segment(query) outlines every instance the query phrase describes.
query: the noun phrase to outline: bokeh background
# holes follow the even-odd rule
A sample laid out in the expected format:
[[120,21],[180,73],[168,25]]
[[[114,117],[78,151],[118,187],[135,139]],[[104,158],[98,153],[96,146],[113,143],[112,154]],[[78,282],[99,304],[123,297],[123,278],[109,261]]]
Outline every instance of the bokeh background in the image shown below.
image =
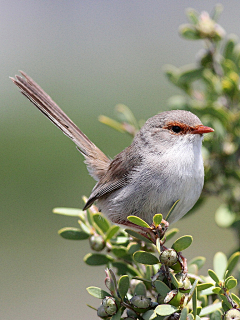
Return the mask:
[[[114,106],[121,102],[130,107],[139,119],[145,119],[167,108],[167,100],[179,91],[169,84],[162,71],[165,64],[180,66],[193,61],[201,43],[185,41],[178,36],[178,25],[186,22],[185,8],[192,7],[198,10],[211,11],[217,1],[165,1],[161,0],[145,1],[80,1],[1,0],[0,5],[1,68],[0,77],[0,133],[1,233],[0,293],[1,297],[0,316],[1,320],[52,319],[97,319],[95,312],[87,307],[87,303],[98,307],[99,301],[89,296],[85,288],[91,285],[104,286],[104,268],[87,267],[82,260],[88,249],[88,242],[65,241],[57,235],[57,230],[66,226],[77,226],[76,219],[52,214],[52,208],[60,206],[73,207],[82,207],[81,195],[89,195],[95,181],[88,175],[82,157],[71,142],[19,93],[7,76],[14,76],[20,68],[25,71],[39,83],[94,142],[111,158],[129,144],[132,139],[98,123],[97,118],[100,113],[114,118]],[[186,252],[188,259],[200,254],[207,257],[205,271],[212,266],[212,258],[215,252],[220,251],[229,254],[236,244],[234,236],[229,230],[219,229],[214,223],[214,213],[222,199],[211,199],[201,210],[177,223],[181,235],[192,234],[195,242]],[[240,2],[223,0],[224,10],[219,23],[229,32],[239,34]]]

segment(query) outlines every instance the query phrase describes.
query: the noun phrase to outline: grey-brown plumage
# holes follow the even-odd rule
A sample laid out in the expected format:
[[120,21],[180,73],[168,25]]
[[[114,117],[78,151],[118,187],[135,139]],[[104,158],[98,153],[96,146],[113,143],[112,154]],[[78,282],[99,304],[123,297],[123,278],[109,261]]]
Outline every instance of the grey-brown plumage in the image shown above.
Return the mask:
[[74,142],[85,158],[85,162],[91,175],[98,181],[94,188],[84,208],[89,208],[96,200],[99,209],[109,217],[113,222],[126,225],[130,224],[126,218],[130,215],[136,215],[151,224],[153,215],[157,213],[162,213],[164,218],[175,201],[180,199],[170,218],[169,223],[175,222],[190,210],[199,197],[202,190],[204,175],[201,147],[203,133],[212,132],[212,128],[203,126],[199,118],[190,112],[181,110],[175,110],[163,112],[147,120],[145,124],[137,134],[130,146],[125,149],[111,161],[104,153],[93,144],[88,138],[67,116],[47,94],[28,76],[22,71],[22,77],[10,78],[20,89],[23,95],[27,98]]

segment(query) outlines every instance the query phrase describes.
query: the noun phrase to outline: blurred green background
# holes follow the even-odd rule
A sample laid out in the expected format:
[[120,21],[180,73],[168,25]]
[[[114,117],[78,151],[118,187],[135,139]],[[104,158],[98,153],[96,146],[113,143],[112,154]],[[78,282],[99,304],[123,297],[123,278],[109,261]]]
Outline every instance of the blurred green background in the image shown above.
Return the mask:
[[[167,99],[179,92],[167,82],[162,70],[164,65],[168,63],[180,66],[194,61],[195,54],[202,44],[185,41],[178,36],[178,25],[186,22],[185,9],[192,6],[199,11],[211,11],[217,1],[105,1],[50,1],[10,0],[0,2],[1,68],[0,79],[1,101],[0,116],[1,172],[1,279],[0,284],[1,295],[0,320],[51,319],[96,319],[95,312],[87,307],[87,303],[98,306],[100,302],[87,294],[85,287],[92,285],[104,287],[105,269],[86,267],[81,259],[89,251],[87,242],[65,241],[58,236],[57,230],[66,226],[77,226],[77,220],[52,214],[52,208],[60,206],[73,207],[82,207],[81,195],[89,195],[95,181],[89,177],[81,156],[72,143],[20,94],[8,78],[22,69],[37,81],[95,143],[111,158],[129,144],[131,139],[101,124],[96,120],[100,113],[114,118],[114,106],[121,102],[130,107],[138,118],[146,119],[167,108]],[[229,230],[219,229],[214,223],[214,213],[222,199],[212,199],[201,210],[177,223],[181,235],[192,234],[195,241],[186,254],[189,259],[197,255],[207,256],[206,270],[212,266],[212,256],[217,250],[229,254],[236,244],[234,236]],[[240,2],[223,0],[224,10],[219,23],[229,32],[239,34]]]

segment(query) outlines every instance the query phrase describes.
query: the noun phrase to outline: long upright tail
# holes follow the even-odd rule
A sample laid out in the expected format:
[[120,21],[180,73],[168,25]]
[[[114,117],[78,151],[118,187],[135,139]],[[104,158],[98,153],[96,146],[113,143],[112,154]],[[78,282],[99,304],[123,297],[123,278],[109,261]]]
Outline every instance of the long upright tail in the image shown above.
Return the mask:
[[110,159],[93,143],[89,139],[71,120],[51,98],[41,87],[24,72],[20,71],[23,77],[16,75],[15,78],[10,77],[11,80],[19,87],[22,94],[26,97],[49,119],[67,136],[76,144],[80,152],[84,155],[87,166],[89,172],[93,177],[97,181],[105,174],[110,163]]

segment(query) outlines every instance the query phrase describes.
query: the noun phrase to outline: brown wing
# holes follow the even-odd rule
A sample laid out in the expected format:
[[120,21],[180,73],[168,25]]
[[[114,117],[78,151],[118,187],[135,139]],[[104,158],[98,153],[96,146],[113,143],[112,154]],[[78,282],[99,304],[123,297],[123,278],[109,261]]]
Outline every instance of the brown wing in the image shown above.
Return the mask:
[[142,157],[131,151],[132,149],[132,145],[124,150],[114,158],[109,167],[106,173],[95,186],[86,204],[85,205],[83,210],[85,210],[91,206],[95,200],[105,196],[113,191],[121,188],[128,184],[131,178],[131,173],[138,168],[142,161]]

